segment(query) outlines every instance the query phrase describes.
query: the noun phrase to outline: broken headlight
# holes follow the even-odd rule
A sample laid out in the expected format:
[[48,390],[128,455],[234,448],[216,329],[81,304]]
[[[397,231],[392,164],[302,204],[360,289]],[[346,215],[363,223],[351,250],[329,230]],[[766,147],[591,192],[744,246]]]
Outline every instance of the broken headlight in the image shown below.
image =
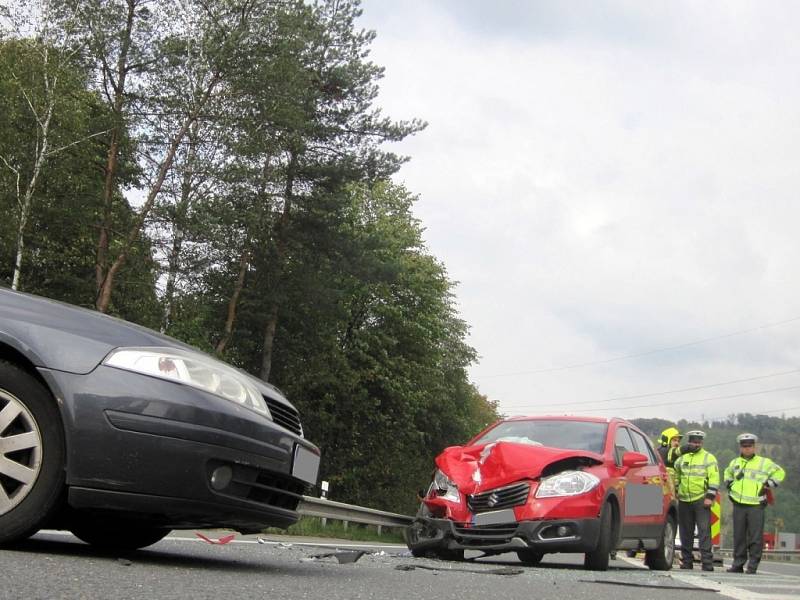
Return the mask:
[[581,471],[566,471],[547,477],[541,479],[540,484],[535,495],[540,498],[544,497],[571,496],[582,494],[591,490],[599,484],[599,478],[592,474]]
[[449,479],[441,470],[437,469],[435,472],[432,487],[440,498],[454,502],[460,502],[460,496],[456,484]]

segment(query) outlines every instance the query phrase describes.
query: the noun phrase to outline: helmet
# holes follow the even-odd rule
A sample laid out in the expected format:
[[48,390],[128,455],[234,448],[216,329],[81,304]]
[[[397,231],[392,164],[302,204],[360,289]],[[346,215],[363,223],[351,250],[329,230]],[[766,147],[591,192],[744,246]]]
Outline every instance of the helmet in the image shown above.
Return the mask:
[[758,441],[757,435],[749,433],[744,433],[737,436],[737,442],[740,444],[748,442],[754,443]]
[[667,446],[674,437],[682,438],[682,437],[678,429],[674,427],[670,427],[662,431],[660,438],[660,442],[662,446]]
[[705,432],[698,430],[695,430],[687,432],[686,437],[690,439],[693,438],[700,438],[702,441],[705,437]]

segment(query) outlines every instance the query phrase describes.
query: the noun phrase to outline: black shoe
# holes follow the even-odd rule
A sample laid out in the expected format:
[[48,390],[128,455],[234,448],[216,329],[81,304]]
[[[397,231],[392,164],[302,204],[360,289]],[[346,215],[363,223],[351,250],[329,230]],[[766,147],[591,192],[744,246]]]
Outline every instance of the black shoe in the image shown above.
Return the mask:
[[757,570],[754,568],[747,568],[745,571],[746,574],[756,574]]
[[713,566],[709,565],[703,565],[702,567],[702,571],[711,572],[715,571],[714,570]]
[[743,573],[745,570],[741,567],[731,567],[727,569],[726,568],[726,572],[731,573]]
[[685,570],[692,570],[694,566],[690,565],[681,564],[680,567],[680,569]]

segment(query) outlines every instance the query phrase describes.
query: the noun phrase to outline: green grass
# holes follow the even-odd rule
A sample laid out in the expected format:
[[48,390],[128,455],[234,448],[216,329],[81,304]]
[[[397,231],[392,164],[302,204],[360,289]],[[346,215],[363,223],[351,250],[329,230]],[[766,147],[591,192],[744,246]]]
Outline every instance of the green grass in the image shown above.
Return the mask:
[[269,534],[293,535],[300,536],[334,538],[358,541],[393,543],[404,543],[401,530],[397,528],[383,528],[379,535],[376,527],[350,523],[346,529],[341,521],[328,520],[326,526],[322,525],[321,519],[313,517],[302,517],[297,523],[291,526],[286,530],[275,528],[268,529],[263,532]]

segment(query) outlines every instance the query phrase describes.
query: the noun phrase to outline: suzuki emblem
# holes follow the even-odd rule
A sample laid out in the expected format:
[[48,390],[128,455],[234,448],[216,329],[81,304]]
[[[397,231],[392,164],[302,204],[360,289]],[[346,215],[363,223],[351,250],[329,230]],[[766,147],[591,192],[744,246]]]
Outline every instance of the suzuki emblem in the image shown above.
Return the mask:
[[492,493],[489,497],[487,503],[489,507],[493,507],[497,505],[498,504],[500,500],[499,496],[495,493]]

